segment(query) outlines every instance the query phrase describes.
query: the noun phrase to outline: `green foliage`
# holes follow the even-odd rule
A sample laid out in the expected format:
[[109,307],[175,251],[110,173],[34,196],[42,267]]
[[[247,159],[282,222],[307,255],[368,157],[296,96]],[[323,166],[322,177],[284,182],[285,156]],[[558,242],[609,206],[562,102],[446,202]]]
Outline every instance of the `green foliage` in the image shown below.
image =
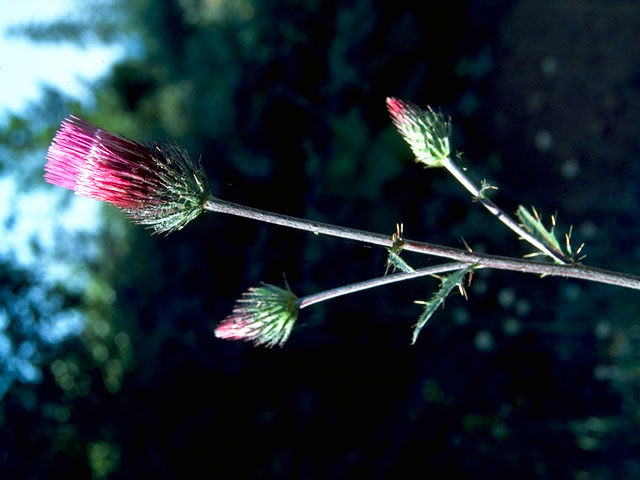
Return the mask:
[[354,109],[342,116],[330,119],[329,124],[334,135],[332,141],[336,153],[330,157],[328,164],[324,166],[324,174],[328,180],[325,189],[329,194],[344,195],[343,188],[345,182],[351,186],[350,193],[355,197],[373,200],[378,200],[387,183],[398,176],[404,167],[397,157],[388,153],[385,147],[386,139],[383,133],[375,137],[366,124],[366,119],[362,118],[362,112],[358,112]]
[[424,309],[417,322],[414,327],[411,344],[415,344],[421,331],[438,308],[443,305],[446,298],[450,294],[453,289],[457,287],[462,295],[466,297],[464,285],[466,274],[471,274],[476,267],[472,265],[465,268],[460,269],[450,274],[446,275],[441,278],[441,284],[437,292],[434,293],[430,300],[426,301],[416,301],[415,303],[424,304]]
[[560,255],[564,255],[554,232],[555,228],[555,222],[552,216],[552,226],[549,230],[545,227],[536,210],[532,206],[532,214],[524,207],[520,205],[516,213],[518,217],[528,232],[532,234],[546,246]]
[[9,34],[16,36],[25,36],[36,42],[55,42],[68,41],[82,45],[85,45],[93,40],[97,39],[103,42],[111,42],[118,39],[122,34],[121,24],[112,19],[109,23],[104,23],[101,18],[98,22],[93,21],[79,20],[65,20],[56,21],[49,23],[31,23],[15,26],[9,29]]
[[388,272],[389,268],[403,272],[408,273],[416,271],[404,260],[399,256],[402,249],[403,243],[402,237],[403,233],[403,224],[397,224],[395,232],[392,237],[393,244],[391,248],[387,249],[388,253],[385,274]]
[[102,478],[106,478],[117,470],[121,453],[120,449],[117,444],[112,444],[102,441],[98,441],[89,443],[87,451],[88,462],[92,470],[93,478],[99,479]]
[[402,272],[408,273],[416,271],[404,260],[400,257],[399,252],[396,252],[390,249],[387,259],[387,268],[391,267],[395,270],[398,270]]
[[[584,245],[582,245],[574,252],[570,244],[572,227],[565,237],[565,248],[562,247],[556,235],[555,231],[556,223],[555,216],[551,216],[551,228],[547,229],[544,225],[536,209],[532,207],[531,212],[521,205],[517,209],[516,213],[524,228],[550,250],[555,253],[561,258],[565,258],[571,261],[576,261],[576,255],[579,255]],[[543,251],[530,255],[546,255]],[[551,257],[554,261],[559,262],[555,257]]]

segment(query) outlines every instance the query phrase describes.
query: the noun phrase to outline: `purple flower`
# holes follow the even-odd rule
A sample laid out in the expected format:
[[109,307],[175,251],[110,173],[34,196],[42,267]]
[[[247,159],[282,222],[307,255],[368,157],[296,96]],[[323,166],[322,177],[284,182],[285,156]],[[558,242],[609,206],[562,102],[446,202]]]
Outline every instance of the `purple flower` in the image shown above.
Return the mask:
[[169,233],[183,227],[202,212],[204,203],[209,196],[207,180],[201,165],[193,160],[185,150],[172,143],[138,143],[110,133],[74,116],[70,116],[63,121],[48,150],[44,177],[47,182],[72,190],[77,194],[109,202],[127,213],[134,222],[149,226],[159,233]]

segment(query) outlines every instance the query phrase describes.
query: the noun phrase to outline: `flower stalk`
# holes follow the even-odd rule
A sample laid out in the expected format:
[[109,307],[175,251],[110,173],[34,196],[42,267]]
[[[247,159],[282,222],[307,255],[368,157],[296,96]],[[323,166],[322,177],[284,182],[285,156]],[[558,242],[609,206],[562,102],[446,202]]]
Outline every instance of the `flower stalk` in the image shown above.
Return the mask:
[[473,197],[477,201],[500,221],[515,233],[522,239],[526,241],[559,264],[569,264],[570,260],[560,253],[550,249],[523,228],[511,217],[507,214],[490,199],[486,197],[481,189],[476,185],[472,181],[450,157],[442,159],[441,164]]
[[327,300],[377,287],[422,277],[431,275],[431,276],[464,268],[473,264],[458,262],[452,262],[418,269],[412,272],[404,273],[406,272],[392,274],[377,278],[335,288],[303,297],[297,300],[299,308],[302,309]]

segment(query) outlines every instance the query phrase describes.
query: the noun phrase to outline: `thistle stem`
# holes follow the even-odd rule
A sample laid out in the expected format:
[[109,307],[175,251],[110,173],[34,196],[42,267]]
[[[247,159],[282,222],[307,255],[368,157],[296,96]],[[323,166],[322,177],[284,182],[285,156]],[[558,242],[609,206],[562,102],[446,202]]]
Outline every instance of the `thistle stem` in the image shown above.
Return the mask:
[[[403,250],[456,260],[466,264],[475,264],[480,267],[569,278],[574,278],[640,290],[640,277],[578,264],[552,264],[516,258],[476,253],[450,247],[403,239]],[[392,248],[393,242],[391,236],[323,223],[270,212],[230,202],[209,196],[204,206],[205,210],[239,216],[255,220],[326,235]]]
[[468,263],[454,262],[432,266],[416,270],[414,272],[393,274],[369,280],[342,286],[307,296],[298,299],[297,304],[300,309],[337,297],[376,287],[420,277],[428,275],[433,275],[463,268],[469,265]]
[[523,239],[535,247],[561,264],[566,264],[570,263],[568,259],[556,252],[552,251],[525,230],[513,219],[508,215],[491,200],[485,197],[481,191],[462,170],[454,162],[451,158],[447,157],[442,160],[442,166],[448,170],[471,194],[480,203],[491,213],[495,216],[505,225]]

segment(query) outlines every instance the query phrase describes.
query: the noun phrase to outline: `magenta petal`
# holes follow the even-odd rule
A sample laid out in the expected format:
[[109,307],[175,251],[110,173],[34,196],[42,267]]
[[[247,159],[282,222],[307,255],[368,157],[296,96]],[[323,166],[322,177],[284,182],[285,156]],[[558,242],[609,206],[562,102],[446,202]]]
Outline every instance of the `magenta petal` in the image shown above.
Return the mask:
[[157,231],[168,232],[182,227],[201,212],[208,193],[206,177],[200,165],[192,160],[188,153],[175,145],[154,143],[141,144],[110,133],[74,116],[70,116],[63,121],[48,150],[44,177],[47,182],[72,190],[77,194],[108,202],[122,209],[138,223],[150,225]]

